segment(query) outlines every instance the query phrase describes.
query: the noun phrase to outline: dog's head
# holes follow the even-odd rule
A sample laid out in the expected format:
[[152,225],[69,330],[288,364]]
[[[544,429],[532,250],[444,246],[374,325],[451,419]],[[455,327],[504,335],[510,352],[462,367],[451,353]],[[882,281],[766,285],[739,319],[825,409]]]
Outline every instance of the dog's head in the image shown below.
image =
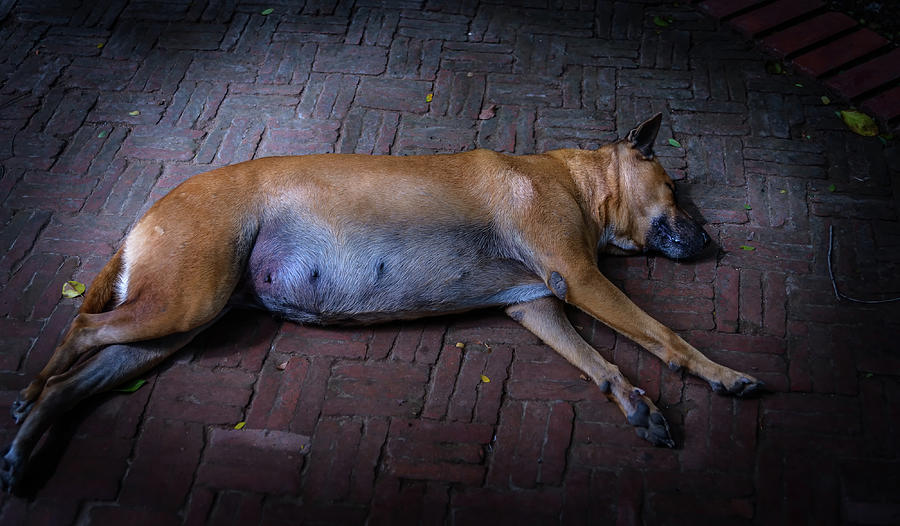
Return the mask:
[[653,145],[659,131],[662,115],[658,114],[630,130],[626,138],[611,145],[615,152],[610,161],[617,165],[610,167],[617,178],[618,190],[609,210],[606,251],[616,253],[637,253],[656,251],[672,259],[683,259],[698,255],[709,242],[710,238],[696,221],[676,204],[675,184],[654,156]]

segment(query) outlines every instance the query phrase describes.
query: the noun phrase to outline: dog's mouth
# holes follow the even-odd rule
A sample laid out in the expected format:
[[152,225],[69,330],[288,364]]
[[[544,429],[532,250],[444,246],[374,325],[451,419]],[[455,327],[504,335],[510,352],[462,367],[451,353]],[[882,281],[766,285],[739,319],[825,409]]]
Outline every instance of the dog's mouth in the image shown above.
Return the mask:
[[699,255],[710,242],[710,238],[699,224],[686,217],[676,216],[673,222],[668,217],[664,215],[653,219],[647,236],[646,247],[650,250],[657,251],[671,259],[688,259]]

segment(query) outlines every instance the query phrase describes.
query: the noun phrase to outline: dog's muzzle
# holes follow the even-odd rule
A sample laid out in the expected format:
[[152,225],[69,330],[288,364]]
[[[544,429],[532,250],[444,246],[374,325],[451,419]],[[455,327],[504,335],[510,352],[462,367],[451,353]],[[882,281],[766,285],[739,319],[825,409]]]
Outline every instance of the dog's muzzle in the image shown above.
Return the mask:
[[710,238],[699,224],[685,216],[675,216],[673,220],[666,216],[659,216],[652,221],[646,243],[647,248],[660,252],[667,257],[673,259],[684,259],[696,256],[710,243]]

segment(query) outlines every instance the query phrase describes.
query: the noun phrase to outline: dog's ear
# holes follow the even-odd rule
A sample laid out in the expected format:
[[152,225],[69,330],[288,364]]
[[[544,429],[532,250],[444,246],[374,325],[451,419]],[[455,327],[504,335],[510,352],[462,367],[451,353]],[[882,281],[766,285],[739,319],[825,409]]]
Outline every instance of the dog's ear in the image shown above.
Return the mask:
[[661,112],[638,125],[627,134],[627,141],[645,157],[649,159],[653,157],[653,146],[660,128],[662,116]]

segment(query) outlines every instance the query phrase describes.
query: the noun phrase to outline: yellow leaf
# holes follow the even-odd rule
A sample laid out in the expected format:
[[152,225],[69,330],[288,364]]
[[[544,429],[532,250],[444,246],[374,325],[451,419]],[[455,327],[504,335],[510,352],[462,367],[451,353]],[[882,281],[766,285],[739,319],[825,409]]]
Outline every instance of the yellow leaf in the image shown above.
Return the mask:
[[426,102],[430,102],[429,103],[433,100],[433,95],[432,93],[428,93],[426,96]]
[[841,111],[840,114],[845,124],[854,132],[863,136],[874,136],[878,135],[878,127],[874,120],[864,113],[853,111]]
[[135,110],[128,112],[128,115],[133,116],[135,116],[140,115],[140,111],[136,110]]
[[486,376],[482,374],[481,377],[481,381],[484,383],[490,383],[491,380]]
[[455,345],[456,347],[461,349],[465,348],[465,343],[461,342],[457,342]]
[[238,423],[234,426],[235,431],[236,430],[241,430],[246,424],[246,422],[244,421],[242,421]]
[[74,298],[79,296],[84,293],[86,288],[84,284],[74,280],[72,281],[68,281],[63,284],[62,291],[62,296],[68,298]]
[[98,49],[103,48],[105,44],[103,43],[98,43],[96,46]]

